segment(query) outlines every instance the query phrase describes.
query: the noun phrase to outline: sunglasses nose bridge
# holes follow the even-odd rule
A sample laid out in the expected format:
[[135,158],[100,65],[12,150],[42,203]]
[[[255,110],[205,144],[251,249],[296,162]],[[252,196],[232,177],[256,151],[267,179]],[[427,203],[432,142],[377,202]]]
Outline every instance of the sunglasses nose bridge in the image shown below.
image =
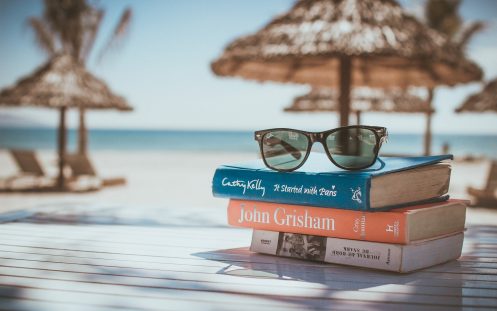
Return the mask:
[[310,137],[311,143],[320,142],[324,141],[323,140],[323,136],[324,137],[323,133],[310,133]]

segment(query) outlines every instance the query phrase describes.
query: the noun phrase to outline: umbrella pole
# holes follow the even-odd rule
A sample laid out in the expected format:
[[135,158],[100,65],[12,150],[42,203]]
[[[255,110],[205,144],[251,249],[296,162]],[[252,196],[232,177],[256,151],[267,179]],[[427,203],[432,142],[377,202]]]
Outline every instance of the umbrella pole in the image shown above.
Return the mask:
[[432,114],[431,112],[427,112],[426,115],[426,127],[424,141],[424,154],[425,156],[429,156],[431,153],[431,120]]
[[361,112],[362,111],[358,110],[356,112],[356,124],[359,125],[361,124]]
[[81,154],[86,154],[87,150],[87,131],[85,121],[85,109],[83,108],[79,108],[79,129],[78,133],[79,137],[78,142],[78,153]]
[[349,125],[350,102],[351,82],[351,58],[343,55],[340,59],[340,93],[339,97],[340,113],[340,126],[345,126]]
[[58,152],[59,160],[58,164],[59,168],[59,172],[57,186],[62,191],[65,187],[65,181],[64,172],[65,162],[66,138],[66,123],[65,125],[66,117],[66,107],[60,107],[60,116],[58,134]]
[[434,94],[434,91],[432,87],[428,88],[428,99],[427,99],[429,111],[426,114],[426,124],[424,142],[424,155],[427,156],[431,154],[431,145],[432,135],[431,131],[432,111],[431,112],[432,106],[432,102]]

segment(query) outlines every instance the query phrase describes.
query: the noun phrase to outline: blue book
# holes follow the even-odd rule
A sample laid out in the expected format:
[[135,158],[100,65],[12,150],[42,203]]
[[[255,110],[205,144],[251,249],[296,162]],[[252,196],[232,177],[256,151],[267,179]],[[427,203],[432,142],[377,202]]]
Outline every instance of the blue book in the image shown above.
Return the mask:
[[223,165],[216,169],[212,184],[213,196],[237,199],[263,201],[281,203],[368,211],[385,210],[397,207],[446,199],[450,180],[450,161],[453,157],[449,155],[418,157],[380,157],[373,166],[367,169],[356,171],[349,171],[341,169],[333,165],[324,153],[311,153],[305,164],[298,170],[291,172],[278,172],[267,168],[261,159],[237,165]]

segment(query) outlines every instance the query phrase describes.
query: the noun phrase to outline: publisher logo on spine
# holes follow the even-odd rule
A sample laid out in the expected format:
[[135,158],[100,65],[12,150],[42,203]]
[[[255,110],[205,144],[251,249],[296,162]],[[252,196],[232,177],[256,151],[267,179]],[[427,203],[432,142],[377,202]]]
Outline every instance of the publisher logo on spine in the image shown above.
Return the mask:
[[352,200],[358,202],[360,204],[362,204],[362,200],[361,198],[362,196],[361,189],[360,187],[356,187],[358,188],[356,189],[351,188],[352,194]]
[[399,235],[399,221],[396,221],[392,223],[394,224],[387,224],[385,230],[386,232],[390,233],[390,232],[394,234],[395,237],[398,237]]

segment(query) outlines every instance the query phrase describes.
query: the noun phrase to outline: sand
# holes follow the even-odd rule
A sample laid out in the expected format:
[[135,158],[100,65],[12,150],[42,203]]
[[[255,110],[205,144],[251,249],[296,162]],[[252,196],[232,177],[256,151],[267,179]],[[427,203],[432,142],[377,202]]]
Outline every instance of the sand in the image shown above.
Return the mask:
[[[0,212],[27,209],[38,209],[79,205],[124,206],[142,209],[152,208],[156,211],[180,211],[197,210],[218,215],[219,224],[225,223],[224,214],[227,199],[213,198],[211,192],[211,184],[212,176],[217,166],[227,163],[232,163],[254,159],[258,155],[251,153],[187,152],[159,151],[132,152],[126,151],[91,151],[91,158],[100,176],[105,177],[125,176],[128,182],[125,186],[110,187],[97,192],[87,193],[47,194],[0,194]],[[483,187],[490,162],[484,160],[465,162],[456,160],[453,164],[450,195],[455,198],[469,199],[466,190],[467,186]],[[468,219],[475,223],[497,223],[497,213],[490,209],[471,208],[468,213]],[[9,154],[4,150],[0,150],[0,179],[16,174],[17,169]],[[56,155],[49,151],[38,152],[38,157],[48,175],[56,176]]]

